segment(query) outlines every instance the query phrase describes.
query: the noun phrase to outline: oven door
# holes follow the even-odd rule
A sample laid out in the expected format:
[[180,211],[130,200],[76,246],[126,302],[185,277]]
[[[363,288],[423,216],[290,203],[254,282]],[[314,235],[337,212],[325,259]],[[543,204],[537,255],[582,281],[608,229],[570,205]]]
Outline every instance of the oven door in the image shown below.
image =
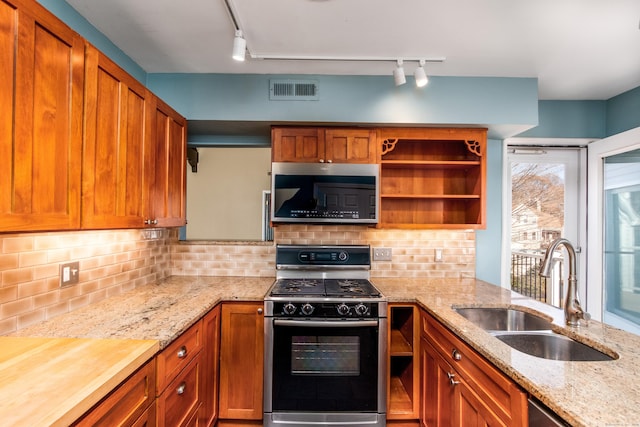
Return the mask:
[[278,425],[266,420],[286,420],[288,424],[297,420],[296,425],[311,425],[321,420],[323,425],[340,425],[344,422],[369,419],[361,425],[376,425],[370,421],[383,419],[380,425],[384,425],[386,386],[383,363],[386,351],[386,319],[362,320],[285,320],[265,318],[266,345],[265,360],[265,425]]

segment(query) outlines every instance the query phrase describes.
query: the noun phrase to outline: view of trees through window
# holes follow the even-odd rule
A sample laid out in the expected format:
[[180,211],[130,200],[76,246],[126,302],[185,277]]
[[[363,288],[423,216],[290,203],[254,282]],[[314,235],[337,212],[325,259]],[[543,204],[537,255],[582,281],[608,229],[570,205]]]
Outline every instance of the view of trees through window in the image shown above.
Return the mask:
[[511,288],[516,291],[543,301],[548,301],[546,279],[538,274],[540,263],[545,250],[551,241],[563,235],[564,221],[565,180],[564,164],[513,162],[511,170],[512,201],[511,218]]

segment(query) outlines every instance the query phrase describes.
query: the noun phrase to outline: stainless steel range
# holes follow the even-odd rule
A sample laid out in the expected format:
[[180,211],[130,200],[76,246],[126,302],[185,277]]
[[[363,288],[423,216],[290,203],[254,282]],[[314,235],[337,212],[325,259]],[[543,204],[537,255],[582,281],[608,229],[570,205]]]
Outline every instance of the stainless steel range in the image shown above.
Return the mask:
[[276,280],[265,298],[265,330],[264,427],[280,426],[315,427],[319,426],[348,427],[365,426],[382,427],[386,425],[386,366],[387,300],[369,281],[370,261],[370,246],[316,246],[278,245],[276,252]]

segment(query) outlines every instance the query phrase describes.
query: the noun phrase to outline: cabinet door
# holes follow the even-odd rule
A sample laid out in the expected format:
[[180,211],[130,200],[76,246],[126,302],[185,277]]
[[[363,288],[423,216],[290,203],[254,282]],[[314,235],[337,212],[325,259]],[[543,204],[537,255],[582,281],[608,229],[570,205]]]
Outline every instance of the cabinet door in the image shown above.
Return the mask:
[[377,163],[377,140],[375,131],[366,129],[348,129],[336,128],[334,129],[328,128],[325,133],[325,151],[326,161],[337,163]]
[[147,225],[165,227],[172,227],[185,225],[186,221],[186,128],[186,120],[165,103],[153,95],[153,116],[150,143],[144,161],[146,198],[145,205],[145,218]]
[[453,388],[455,389],[454,398],[454,409],[452,426],[461,427],[467,427],[471,426],[482,427],[507,427],[512,425],[507,423],[488,407],[468,385],[464,380],[460,380]]
[[319,162],[325,160],[325,139],[324,128],[311,128],[283,127],[285,128],[274,127],[272,130],[272,158],[273,162]]
[[263,359],[264,337],[263,303],[225,303],[222,305],[221,320],[219,418],[224,419],[261,420],[263,416],[262,400],[263,396]]
[[[453,370],[426,339],[422,337],[421,342],[421,378],[420,385],[421,407],[421,425],[424,427],[447,427],[452,425],[453,420],[454,386],[451,382],[450,376],[455,374]],[[454,376],[452,381],[457,381]]]
[[0,111],[0,157],[4,163],[0,173],[0,231],[22,231],[76,229],[80,227],[80,192],[82,141],[82,113],[84,54],[84,43],[81,37],[44,9],[34,2],[0,0]]
[[202,383],[203,385],[203,405],[199,416],[201,420],[200,425],[205,426],[214,426],[218,417],[218,388],[219,368],[220,346],[220,305],[218,305],[203,318],[203,327],[204,347],[202,351],[203,373]]
[[88,46],[86,56],[85,136],[83,163],[83,190],[82,195],[83,207],[82,228],[134,228],[143,226],[143,211],[142,207],[143,191],[143,160],[149,116],[148,93],[145,87],[92,46]]

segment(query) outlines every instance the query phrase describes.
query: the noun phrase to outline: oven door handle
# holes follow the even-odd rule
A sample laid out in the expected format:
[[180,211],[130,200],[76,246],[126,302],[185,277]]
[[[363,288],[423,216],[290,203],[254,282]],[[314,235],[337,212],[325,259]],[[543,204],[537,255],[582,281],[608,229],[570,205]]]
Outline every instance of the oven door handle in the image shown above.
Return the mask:
[[286,326],[309,327],[326,327],[330,328],[351,327],[365,327],[378,326],[378,320],[367,320],[345,321],[319,320],[296,320],[274,319],[273,322],[274,326]]

